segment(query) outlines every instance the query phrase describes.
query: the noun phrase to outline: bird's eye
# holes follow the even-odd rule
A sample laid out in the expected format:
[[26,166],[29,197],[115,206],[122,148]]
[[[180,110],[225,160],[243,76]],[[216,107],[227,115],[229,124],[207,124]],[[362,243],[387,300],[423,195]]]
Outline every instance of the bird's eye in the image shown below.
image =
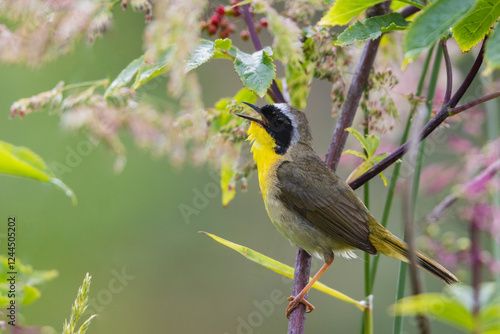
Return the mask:
[[285,119],[283,117],[279,117],[275,120],[275,124],[278,125],[283,125],[285,123]]

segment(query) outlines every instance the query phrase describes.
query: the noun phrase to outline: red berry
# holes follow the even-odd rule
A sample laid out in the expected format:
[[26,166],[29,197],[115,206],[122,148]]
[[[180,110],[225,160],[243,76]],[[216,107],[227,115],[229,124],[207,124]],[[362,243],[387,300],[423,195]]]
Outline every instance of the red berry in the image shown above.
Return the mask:
[[217,26],[213,25],[214,24],[210,24],[208,27],[208,33],[209,35],[213,35],[216,34],[217,30]]
[[259,33],[261,32],[261,25],[258,23],[256,23],[254,27],[255,27],[256,32]]
[[249,39],[250,35],[248,30],[245,30],[241,31],[240,35],[241,39],[245,41]]
[[229,29],[227,30],[231,33],[234,33],[236,30],[236,25],[234,24],[229,24],[227,29]]
[[241,15],[240,7],[238,6],[236,7],[234,7],[233,10],[233,16],[237,17]]
[[215,14],[211,17],[210,21],[212,25],[218,26],[220,22],[220,17],[216,14]]
[[260,21],[260,25],[263,27],[268,27],[268,22],[266,18],[262,18]]
[[224,18],[220,21],[220,25],[222,28],[226,28],[228,26],[229,22],[229,21]]
[[224,6],[218,6],[216,9],[217,14],[221,16],[225,15],[225,10]]
[[224,39],[228,37],[229,37],[229,33],[228,30],[224,30],[220,31],[218,35],[220,37],[218,38]]

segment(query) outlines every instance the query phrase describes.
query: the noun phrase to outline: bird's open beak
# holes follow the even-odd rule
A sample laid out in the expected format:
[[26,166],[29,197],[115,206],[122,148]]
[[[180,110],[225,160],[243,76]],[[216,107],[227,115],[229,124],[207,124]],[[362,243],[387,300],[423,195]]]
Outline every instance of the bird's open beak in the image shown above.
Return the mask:
[[245,102],[240,102],[249,106],[256,111],[261,115],[262,119],[260,119],[250,116],[243,114],[241,114],[237,113],[236,115],[243,118],[259,124],[264,126],[268,124],[268,120],[267,119],[262,112],[260,108],[252,104]]

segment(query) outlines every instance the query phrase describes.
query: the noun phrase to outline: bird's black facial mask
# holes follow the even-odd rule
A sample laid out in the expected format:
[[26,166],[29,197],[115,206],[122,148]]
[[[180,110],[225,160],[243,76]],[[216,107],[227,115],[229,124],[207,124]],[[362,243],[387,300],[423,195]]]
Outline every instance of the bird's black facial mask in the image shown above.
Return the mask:
[[282,112],[279,108],[273,105],[267,105],[260,108],[261,114],[267,119],[267,124],[262,125],[267,132],[275,141],[276,146],[274,148],[275,152],[280,155],[284,155],[290,146],[293,133],[294,129],[291,121],[289,117]]

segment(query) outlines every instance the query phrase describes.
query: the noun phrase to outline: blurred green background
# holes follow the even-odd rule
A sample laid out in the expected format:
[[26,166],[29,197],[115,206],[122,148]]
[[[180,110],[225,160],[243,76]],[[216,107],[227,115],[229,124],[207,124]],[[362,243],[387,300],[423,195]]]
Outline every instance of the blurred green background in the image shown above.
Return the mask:
[[[31,180],[0,176],[0,209],[2,222],[10,215],[18,218],[17,257],[39,269],[57,269],[60,277],[41,287],[42,297],[22,311],[24,324],[53,326],[59,332],[86,272],[92,274],[91,305],[98,314],[87,333],[285,333],[287,326],[285,297],[291,293],[291,281],[249,261],[198,232],[206,231],[249,247],[293,266],[296,249],[278,233],[267,217],[258,188],[256,175],[250,180],[248,192],[241,194],[224,210],[219,195],[208,199],[208,205],[186,222],[178,209],[181,204],[193,205],[196,191],[220,189],[207,167],[196,167],[186,164],[180,168],[173,168],[166,158],[152,158],[150,153],[137,148],[128,135],[122,137],[127,146],[127,165],[121,174],[113,172],[114,155],[102,142],[61,178],[75,191],[79,201],[77,207],[60,191],[50,185]],[[64,132],[59,126],[60,117],[43,112],[31,114],[23,119],[8,119],[10,104],[18,99],[51,89],[61,80],[70,83],[114,77],[133,59],[142,54],[142,35],[144,15],[116,10],[114,27],[90,46],[82,42],[74,52],[36,70],[0,64],[0,109],[3,115],[0,124],[0,139],[16,145],[29,147],[50,163],[57,162],[67,165],[70,153],[88,141],[84,134]],[[358,333],[362,313],[355,307],[313,290],[309,295],[317,310],[308,315],[307,333]],[[382,258],[375,286],[375,333],[388,333],[392,327],[392,318],[386,308],[394,301],[398,261]],[[330,85],[314,83],[307,110],[310,115],[317,152],[325,153],[336,121],[330,117]],[[232,96],[241,85],[229,62],[215,60],[198,70],[207,107],[223,96]],[[357,299],[363,299],[363,260],[347,261],[340,258],[323,277],[323,282]],[[389,228],[401,236],[399,202],[396,202]],[[373,196],[372,211],[380,219],[384,196]],[[440,291],[441,283],[425,273],[428,290]],[[281,302],[262,312],[257,305],[270,305],[271,295],[282,295]],[[166,81],[150,93],[164,98]],[[377,179],[372,186],[372,194],[386,193]],[[407,333],[414,332],[415,322],[409,318],[404,325]],[[452,329],[436,324],[436,332],[452,333]],[[115,276],[123,272],[130,277],[119,283]],[[344,179],[350,171],[341,169],[339,173]],[[314,271],[321,264],[314,260]]]

